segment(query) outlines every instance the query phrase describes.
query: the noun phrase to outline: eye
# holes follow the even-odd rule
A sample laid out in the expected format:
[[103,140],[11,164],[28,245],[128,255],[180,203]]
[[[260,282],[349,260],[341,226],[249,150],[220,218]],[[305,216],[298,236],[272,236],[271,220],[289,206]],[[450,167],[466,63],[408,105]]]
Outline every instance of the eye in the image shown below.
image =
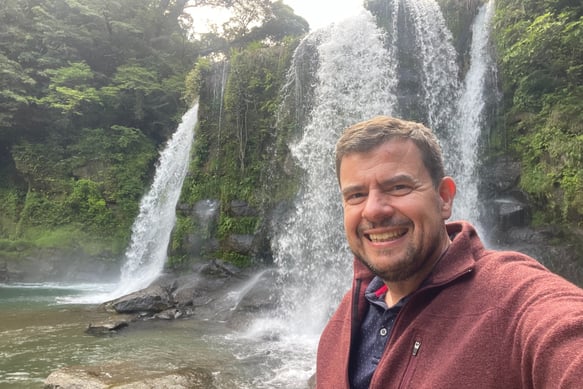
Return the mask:
[[350,193],[345,195],[344,197],[344,201],[348,204],[353,205],[361,203],[366,197],[366,193],[362,192],[353,192],[355,193]]
[[410,185],[404,184],[399,184],[392,186],[387,192],[394,196],[403,196],[408,194],[412,192],[414,188]]

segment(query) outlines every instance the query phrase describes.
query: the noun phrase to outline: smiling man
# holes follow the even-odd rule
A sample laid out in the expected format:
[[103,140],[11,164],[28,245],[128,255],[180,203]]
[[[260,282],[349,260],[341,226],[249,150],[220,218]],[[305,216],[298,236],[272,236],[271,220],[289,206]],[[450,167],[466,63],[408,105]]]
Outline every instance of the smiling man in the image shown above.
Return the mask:
[[420,124],[387,117],[377,117],[348,128],[336,145],[336,167],[342,198],[346,236],[354,258],[354,283],[323,332],[318,349],[316,387],[323,388],[581,388],[583,380],[583,290],[550,272],[533,259],[516,252],[499,252],[485,249],[473,227],[467,222],[445,223],[451,215],[456,189],[455,180],[445,175],[440,147],[432,132]]

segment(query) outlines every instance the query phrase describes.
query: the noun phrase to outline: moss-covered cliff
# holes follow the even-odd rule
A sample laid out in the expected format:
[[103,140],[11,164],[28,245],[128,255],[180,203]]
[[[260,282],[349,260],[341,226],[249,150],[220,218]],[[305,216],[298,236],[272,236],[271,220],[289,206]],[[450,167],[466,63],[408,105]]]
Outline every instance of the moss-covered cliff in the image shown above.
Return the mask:
[[[293,51],[298,41],[290,40],[278,45],[265,45],[253,43],[242,49],[232,49],[228,59],[214,62],[208,59],[200,59],[188,80],[191,93],[199,96],[199,112],[200,120],[196,132],[190,174],[184,185],[180,209],[178,217],[178,226],[174,232],[170,262],[175,265],[192,259],[192,252],[187,249],[190,241],[216,238],[218,244],[195,254],[208,258],[219,257],[241,265],[250,264],[252,255],[256,257],[269,256],[269,232],[266,215],[280,201],[292,198],[297,188],[295,178],[283,167],[289,157],[288,144],[295,125],[288,120],[279,120],[278,110],[282,102],[282,90]],[[192,216],[192,209],[203,200],[215,201],[219,208],[214,225],[203,228],[197,218]],[[255,241],[246,248],[232,243],[235,236],[254,236]],[[243,206],[245,211],[236,211]]]

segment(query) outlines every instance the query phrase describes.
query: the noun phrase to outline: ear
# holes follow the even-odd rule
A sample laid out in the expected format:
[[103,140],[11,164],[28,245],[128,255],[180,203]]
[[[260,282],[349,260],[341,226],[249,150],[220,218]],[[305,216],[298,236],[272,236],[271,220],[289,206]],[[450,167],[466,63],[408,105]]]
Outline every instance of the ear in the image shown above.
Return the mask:
[[442,216],[444,220],[448,219],[452,215],[453,202],[456,192],[456,184],[452,177],[447,176],[442,179],[438,189],[439,194],[441,202],[441,210]]

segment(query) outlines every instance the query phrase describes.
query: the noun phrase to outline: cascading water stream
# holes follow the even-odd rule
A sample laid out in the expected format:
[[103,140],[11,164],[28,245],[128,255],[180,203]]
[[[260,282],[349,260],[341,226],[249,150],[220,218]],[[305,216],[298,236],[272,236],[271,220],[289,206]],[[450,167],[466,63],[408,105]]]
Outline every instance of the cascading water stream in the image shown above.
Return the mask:
[[[412,19],[415,32],[415,39],[417,58],[421,67],[421,85],[424,96],[420,97],[419,104],[425,107],[427,114],[427,125],[439,135],[446,135],[455,112],[455,106],[451,103],[457,100],[457,94],[459,89],[457,55],[452,43],[452,36],[446,25],[439,6],[435,0],[403,1],[405,11]],[[447,143],[443,146],[446,153],[448,147]]]
[[163,268],[167,254],[167,248],[176,217],[175,210],[189,166],[191,145],[194,137],[194,128],[197,122],[198,104],[196,104],[184,114],[181,123],[161,154],[153,182],[149,191],[141,200],[139,215],[134,222],[132,229],[131,243],[125,253],[126,261],[121,270],[119,285],[114,294],[121,296],[146,287],[159,276]]
[[[293,324],[298,331],[318,334],[339,296],[345,289],[351,273],[346,261],[349,256],[344,236],[340,198],[335,172],[334,153],[335,144],[342,130],[351,124],[379,114],[391,114],[396,99],[394,94],[395,66],[383,46],[383,35],[376,25],[370,13],[363,11],[360,15],[308,36],[302,44],[306,45],[317,44],[318,63],[317,82],[314,92],[314,101],[309,123],[305,126],[302,139],[292,146],[292,152],[298,163],[306,172],[299,197],[295,203],[295,213],[278,232],[278,237],[274,239],[276,259],[284,279],[284,311],[294,316]],[[303,58],[294,58],[295,67]],[[307,296],[305,290],[311,290]]]
[[305,90],[302,79],[295,78],[303,72],[292,69],[303,66],[303,54],[311,52],[304,46],[315,45],[318,63],[312,99],[312,109],[303,131],[303,137],[291,147],[293,155],[306,174],[293,211],[288,220],[276,220],[275,237],[272,242],[280,275],[281,308],[276,315],[255,320],[247,331],[249,338],[275,338],[279,341],[258,346],[258,352],[267,352],[285,356],[285,365],[281,371],[274,371],[272,379],[259,381],[257,388],[279,388],[298,387],[298,383],[306,380],[305,374],[313,368],[317,340],[324,324],[350,282],[351,269],[350,256],[344,237],[340,196],[335,174],[334,149],[336,141],[343,129],[351,124],[379,114],[391,114],[395,103],[395,66],[384,47],[384,34],[376,25],[371,14],[364,10],[358,16],[308,35],[296,50],[288,85],[291,90]]
[[489,44],[489,34],[496,1],[492,0],[481,7],[472,27],[472,42],[470,54],[470,67],[466,75],[463,90],[458,102],[456,123],[459,152],[455,154],[456,158],[451,165],[451,174],[455,177],[458,187],[454,209],[453,218],[469,220],[480,230],[480,219],[477,176],[478,150],[478,142],[484,126],[484,112],[486,101],[486,79],[493,72],[494,62],[490,55]]

